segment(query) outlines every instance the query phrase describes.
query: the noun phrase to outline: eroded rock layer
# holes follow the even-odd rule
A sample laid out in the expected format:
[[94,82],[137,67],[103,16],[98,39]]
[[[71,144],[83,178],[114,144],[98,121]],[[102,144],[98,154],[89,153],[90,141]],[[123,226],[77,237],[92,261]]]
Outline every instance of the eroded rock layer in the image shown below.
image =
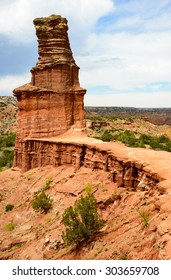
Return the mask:
[[68,28],[66,19],[59,16],[53,15],[47,18],[38,18],[34,20],[35,30],[36,28],[36,34],[38,38],[38,49],[39,57],[36,66],[32,68],[32,84],[39,87],[49,89],[56,91],[63,91],[76,89],[80,90],[80,87],[78,79],[78,72],[79,68],[76,64],[74,60],[70,46],[67,32]]
[[[152,171],[145,168],[144,164],[139,161],[133,160],[128,158],[124,159],[124,156],[120,156],[113,152],[112,150],[106,149],[106,146],[99,146],[96,144],[94,145],[90,143],[82,143],[62,140],[56,139],[56,141],[49,139],[50,140],[44,139],[27,139],[23,144],[23,150],[24,152],[22,156],[18,155],[16,164],[14,165],[21,166],[24,172],[37,167],[52,166],[56,167],[62,165],[72,165],[77,170],[83,166],[92,170],[102,170],[108,172],[111,182],[116,183],[118,187],[124,187],[128,189],[136,190],[138,188],[144,190],[150,189],[154,187],[157,183],[163,180],[162,176]],[[21,164],[23,160],[24,164]]]
[[67,32],[68,28],[66,19],[60,16],[52,15],[45,18],[38,18],[34,20],[34,23],[38,40],[38,47],[39,57],[36,66],[31,69],[32,77],[31,82],[14,90],[14,94],[17,98],[18,102],[18,121],[17,138],[15,150],[15,158],[19,153],[23,154],[22,143],[26,137],[33,137],[35,138],[56,136],[62,134],[70,129],[84,130],[85,128],[84,109],[83,100],[86,90],[80,87],[78,76],[79,69],[74,60],[70,46]]

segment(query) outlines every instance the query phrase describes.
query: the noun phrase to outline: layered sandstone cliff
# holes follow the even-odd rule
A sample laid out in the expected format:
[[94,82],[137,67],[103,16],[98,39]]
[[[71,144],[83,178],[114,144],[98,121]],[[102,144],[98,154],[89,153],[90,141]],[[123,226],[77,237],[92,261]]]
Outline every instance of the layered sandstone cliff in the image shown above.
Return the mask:
[[84,130],[85,128],[84,110],[83,99],[86,90],[80,87],[78,76],[79,69],[74,60],[70,46],[67,32],[68,28],[66,19],[56,15],[52,15],[45,18],[38,18],[34,20],[34,23],[38,40],[38,47],[39,57],[36,66],[31,69],[32,77],[31,82],[14,90],[14,94],[17,98],[18,102],[18,121],[17,138],[15,150],[15,156],[14,165],[22,168],[21,164],[24,151],[23,142],[25,138],[35,138],[56,136],[65,132],[70,129]]
[[[131,148],[124,147],[120,144],[115,143],[116,145],[112,147],[106,143],[102,143],[99,141],[93,143],[91,139],[86,138],[78,139],[65,138],[33,139],[25,140],[24,147],[25,152],[24,157],[23,171],[39,167],[52,166],[57,167],[62,165],[65,166],[73,166],[78,171],[82,166],[92,170],[102,170],[108,173],[111,182],[116,183],[118,187],[124,187],[131,190],[141,189],[146,190],[154,187],[156,184],[164,179],[162,174],[155,172],[151,169],[147,169],[143,161],[139,160],[136,160],[129,155]],[[146,158],[152,152],[148,150],[145,150]],[[158,152],[152,151],[153,158],[157,155]],[[151,163],[151,161],[149,157],[149,167]],[[164,153],[165,157],[168,153]],[[119,153],[116,151],[119,149]]]

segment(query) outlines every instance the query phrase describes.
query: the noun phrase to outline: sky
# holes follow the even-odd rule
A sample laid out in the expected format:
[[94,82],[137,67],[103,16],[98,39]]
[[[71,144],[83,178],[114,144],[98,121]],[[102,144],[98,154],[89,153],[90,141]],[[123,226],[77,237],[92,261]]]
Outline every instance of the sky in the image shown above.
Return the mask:
[[76,62],[80,69],[80,85],[88,90],[84,100],[85,106],[111,106],[134,107],[171,107],[171,0],[54,0],[0,0],[0,96],[8,95],[12,95],[13,89],[31,81],[30,69],[36,64],[38,58],[37,41],[33,24],[33,18],[48,16],[52,14],[57,14],[67,18],[69,27],[69,38],[72,51]]

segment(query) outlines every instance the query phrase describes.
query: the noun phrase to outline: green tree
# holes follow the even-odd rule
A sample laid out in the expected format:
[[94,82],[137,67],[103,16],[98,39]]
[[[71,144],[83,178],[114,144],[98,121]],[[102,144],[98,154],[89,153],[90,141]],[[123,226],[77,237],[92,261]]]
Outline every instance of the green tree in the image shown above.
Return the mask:
[[107,130],[105,130],[101,137],[101,140],[105,142],[110,142],[113,138],[113,137],[109,131]]
[[7,135],[5,139],[6,145],[6,147],[11,147],[15,145],[16,135],[15,133],[11,133]]
[[35,196],[32,203],[32,206],[34,210],[41,210],[45,212],[45,213],[49,211],[48,210],[52,207],[52,200],[48,195],[47,196],[43,190],[40,194]]
[[104,220],[100,219],[98,213],[97,209],[96,200],[94,196],[91,192],[90,190],[86,190],[86,194],[85,196],[81,196],[80,199],[75,201],[74,207],[71,206],[66,209],[63,214],[62,220],[65,226],[66,227],[65,232],[62,233],[62,238],[66,246],[75,245],[79,245],[82,241],[87,240],[91,237],[97,232],[101,229],[104,223]]
[[10,168],[12,166],[14,154],[14,151],[6,150],[5,149],[2,153],[2,155],[0,157],[0,167],[5,167]]

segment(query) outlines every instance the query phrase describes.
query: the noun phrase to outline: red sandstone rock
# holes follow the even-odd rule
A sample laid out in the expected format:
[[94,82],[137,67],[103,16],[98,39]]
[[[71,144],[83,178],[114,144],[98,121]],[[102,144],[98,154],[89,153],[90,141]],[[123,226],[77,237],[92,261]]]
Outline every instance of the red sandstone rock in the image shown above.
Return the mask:
[[38,37],[38,43],[39,57],[36,66],[31,69],[32,77],[31,83],[22,86],[14,90],[14,94],[18,100],[18,121],[17,138],[15,150],[15,157],[14,166],[18,166],[21,167],[24,162],[23,155],[24,151],[23,142],[26,137],[35,138],[56,136],[65,132],[71,128],[78,129],[85,129],[85,125],[83,99],[86,90],[80,87],[78,77],[79,68],[76,64],[72,55],[72,54],[67,33],[68,28],[66,19],[60,16],[52,15],[46,18],[38,18],[33,21],[36,29],[36,33]]

